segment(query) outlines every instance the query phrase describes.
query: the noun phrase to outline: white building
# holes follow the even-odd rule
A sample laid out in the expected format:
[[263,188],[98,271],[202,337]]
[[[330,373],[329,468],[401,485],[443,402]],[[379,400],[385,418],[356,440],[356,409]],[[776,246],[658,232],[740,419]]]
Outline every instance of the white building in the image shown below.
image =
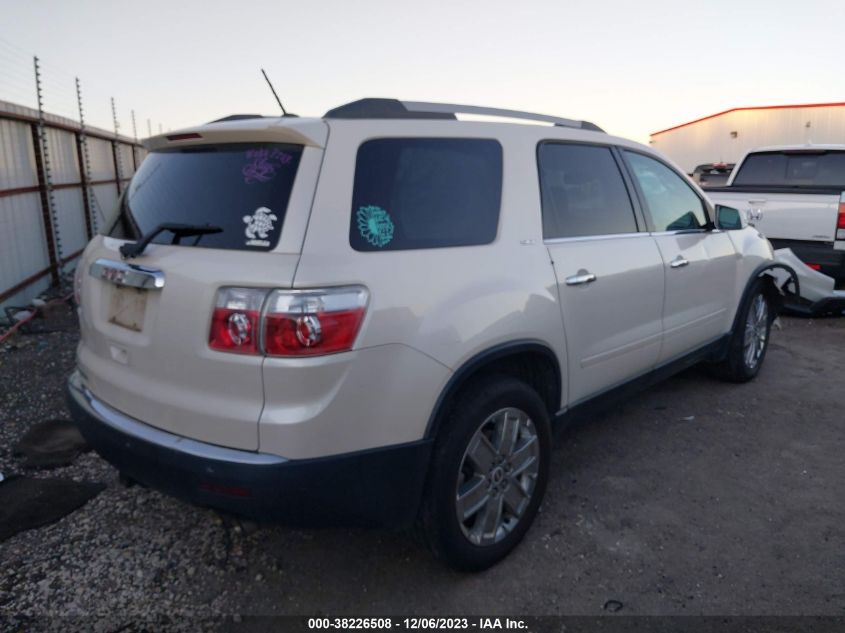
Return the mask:
[[650,145],[667,155],[689,174],[697,165],[707,163],[735,163],[750,149],[770,145],[810,143],[845,143],[845,103],[811,104],[735,108],[655,132],[650,135]]

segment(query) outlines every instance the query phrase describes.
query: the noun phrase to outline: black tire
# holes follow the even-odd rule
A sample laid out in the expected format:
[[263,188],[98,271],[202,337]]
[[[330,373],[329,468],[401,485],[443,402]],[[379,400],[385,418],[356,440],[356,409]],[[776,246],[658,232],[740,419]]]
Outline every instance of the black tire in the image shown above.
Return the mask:
[[[730,339],[727,355],[723,361],[713,366],[713,373],[718,377],[727,381],[740,383],[752,380],[759,372],[764,361],[770,338],[771,326],[776,316],[771,301],[767,295],[763,280],[757,279],[753,283],[737,316],[735,327]],[[748,340],[749,314],[752,310],[756,310],[761,299],[764,303],[766,312],[765,322],[759,325],[764,329],[757,331],[764,333],[762,348],[755,356],[753,362],[748,361]]]
[[[502,559],[521,541],[536,516],[546,488],[551,448],[550,420],[546,406],[536,392],[523,382],[508,376],[494,375],[473,382],[462,391],[451,413],[444,422],[435,445],[430,472],[420,514],[420,525],[424,540],[435,555],[450,566],[465,571],[478,571],[488,568]],[[502,454],[511,454],[496,466],[482,476],[483,469],[477,468],[476,451],[494,448],[495,442],[484,447],[476,432],[486,433],[494,429],[503,429],[517,426],[509,443],[511,451],[500,445]],[[475,489],[475,485],[486,487],[485,498],[472,497],[483,504],[474,516],[462,521],[458,519],[459,486]],[[503,524],[494,530],[482,530],[482,516],[496,516],[495,503]],[[522,499],[518,513],[512,510],[514,499]],[[487,543],[474,543],[471,538],[498,540]],[[468,522],[477,522],[469,534]],[[477,450],[470,455],[470,442]],[[477,471],[468,475],[468,469]],[[466,507],[475,507],[466,501]]]

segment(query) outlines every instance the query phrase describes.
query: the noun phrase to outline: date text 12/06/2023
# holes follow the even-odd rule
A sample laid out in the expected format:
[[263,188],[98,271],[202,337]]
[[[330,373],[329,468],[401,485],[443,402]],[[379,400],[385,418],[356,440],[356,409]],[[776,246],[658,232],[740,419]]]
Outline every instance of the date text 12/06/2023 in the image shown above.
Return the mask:
[[525,620],[519,618],[497,617],[419,617],[401,618],[380,617],[376,618],[308,618],[307,625],[309,630],[353,629],[364,629],[431,630],[435,631],[448,630],[524,630],[529,628]]

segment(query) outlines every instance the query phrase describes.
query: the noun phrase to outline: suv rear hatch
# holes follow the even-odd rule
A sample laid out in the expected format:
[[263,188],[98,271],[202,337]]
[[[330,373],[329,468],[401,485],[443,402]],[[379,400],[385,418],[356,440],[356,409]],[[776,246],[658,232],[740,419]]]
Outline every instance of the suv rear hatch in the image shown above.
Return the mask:
[[[121,199],[116,216],[87,247],[77,273],[82,338],[77,359],[86,387],[101,401],[138,420],[176,434],[219,445],[248,450],[258,449],[258,424],[264,401],[261,354],[221,352],[209,348],[209,334],[219,288],[289,288],[293,282],[327,135],[326,124],[317,120],[270,119],[218,124],[151,140],[149,153]],[[123,259],[119,248],[173,222],[184,226],[181,231],[161,230],[138,256]]]

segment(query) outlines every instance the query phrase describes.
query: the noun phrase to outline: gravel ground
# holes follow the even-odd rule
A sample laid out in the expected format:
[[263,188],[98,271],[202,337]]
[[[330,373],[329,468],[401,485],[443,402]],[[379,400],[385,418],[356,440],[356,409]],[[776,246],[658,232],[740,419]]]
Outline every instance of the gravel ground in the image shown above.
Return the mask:
[[[525,541],[505,562],[482,574],[464,575],[445,569],[402,533],[374,530],[298,530],[241,523],[138,486],[124,487],[111,467],[92,452],[81,456],[71,466],[25,474],[104,482],[108,487],[88,504],[54,524],[18,534],[0,545],[0,615],[21,617],[100,615],[106,631],[143,618],[167,615],[202,617],[225,615],[237,618],[171,621],[169,628],[249,628],[251,614],[424,614],[599,615],[618,610],[620,615],[845,615],[845,421],[842,414],[845,319],[807,320],[783,318],[759,378],[747,386],[718,383],[699,370],[688,371],[630,400],[622,407],[558,435],[546,503]],[[31,423],[67,416],[62,385],[72,367],[77,334],[69,309],[48,322],[63,331],[17,337],[18,346],[0,351],[0,469],[7,474],[23,471],[10,449]]]

